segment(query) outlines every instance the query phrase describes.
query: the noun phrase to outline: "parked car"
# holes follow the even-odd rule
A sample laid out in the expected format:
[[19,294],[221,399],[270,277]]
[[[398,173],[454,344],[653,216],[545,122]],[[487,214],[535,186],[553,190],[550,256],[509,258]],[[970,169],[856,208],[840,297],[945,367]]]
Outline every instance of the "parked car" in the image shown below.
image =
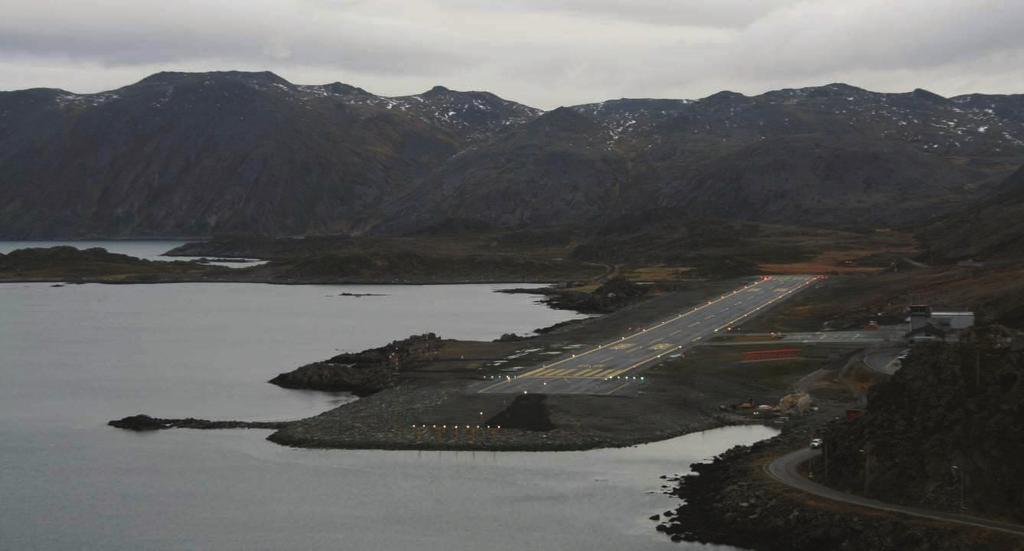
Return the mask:
[[813,438],[810,443],[810,448],[814,449],[818,449],[822,447],[823,445],[823,440],[820,438]]

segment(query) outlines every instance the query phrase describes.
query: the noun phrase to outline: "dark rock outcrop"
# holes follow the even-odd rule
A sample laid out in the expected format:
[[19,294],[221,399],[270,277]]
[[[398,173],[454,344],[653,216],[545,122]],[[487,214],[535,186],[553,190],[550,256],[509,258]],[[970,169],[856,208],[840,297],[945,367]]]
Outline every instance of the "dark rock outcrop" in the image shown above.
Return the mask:
[[207,430],[248,428],[255,429],[270,429],[277,430],[286,426],[288,422],[214,421],[194,418],[172,419],[156,418],[141,414],[110,421],[108,425],[117,428],[139,432],[143,432],[179,428]]
[[342,354],[321,362],[313,363],[275,377],[268,382],[286,388],[331,391],[348,391],[360,396],[368,396],[395,384],[397,372],[412,365],[435,357],[444,341],[432,332],[393,342],[385,346],[353,354]]
[[650,288],[643,285],[639,285],[621,277],[617,277],[609,280],[593,291],[587,292],[555,287],[536,289],[509,289],[501,292],[512,293],[539,294],[545,296],[544,302],[553,308],[576,311],[583,313],[609,313],[634,302],[646,296]]

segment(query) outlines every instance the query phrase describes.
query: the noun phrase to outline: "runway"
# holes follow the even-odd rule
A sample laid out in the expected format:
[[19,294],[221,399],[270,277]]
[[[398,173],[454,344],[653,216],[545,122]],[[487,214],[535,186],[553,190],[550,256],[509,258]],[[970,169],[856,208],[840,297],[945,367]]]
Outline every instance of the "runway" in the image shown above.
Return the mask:
[[550,363],[545,364],[517,376],[509,376],[476,384],[469,390],[482,393],[600,394],[599,395],[633,394],[644,382],[643,370],[675,355],[722,330],[742,322],[805,288],[818,280],[818,276],[768,276],[639,331],[580,353],[570,354]]

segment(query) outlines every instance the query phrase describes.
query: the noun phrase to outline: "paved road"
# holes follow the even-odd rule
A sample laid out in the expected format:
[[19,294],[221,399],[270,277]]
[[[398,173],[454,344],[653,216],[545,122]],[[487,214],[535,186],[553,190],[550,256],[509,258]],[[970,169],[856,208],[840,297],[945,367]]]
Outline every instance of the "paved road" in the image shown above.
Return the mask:
[[[903,330],[866,330],[862,331],[832,331],[789,333],[741,333],[734,336],[746,338],[742,340],[725,340],[718,342],[710,342],[706,345],[723,347],[762,346],[769,343],[788,344],[828,344],[875,345],[893,342],[902,342]],[[756,339],[763,336],[763,340]]]
[[868,368],[879,373],[888,375],[892,375],[901,367],[901,363],[897,361],[897,357],[907,351],[905,345],[897,348],[887,348],[869,351],[864,355],[863,362]]
[[813,344],[818,343],[838,343],[853,344],[862,343],[867,344],[883,342],[901,341],[905,332],[902,328],[886,329],[877,330],[851,331],[829,331],[806,333],[784,333],[781,342],[805,343]]
[[641,371],[687,348],[725,328],[739,323],[803,289],[817,280],[817,276],[769,276],[632,334],[583,352],[566,356],[561,359],[526,372],[518,376],[477,384],[470,390],[483,393],[605,394],[618,394],[634,392],[643,381]]
[[876,500],[842,492],[814,482],[801,475],[798,470],[799,466],[820,454],[820,451],[806,448],[791,453],[776,459],[766,467],[766,471],[775,478],[790,487],[824,498],[840,502],[890,512],[899,513],[922,518],[994,530],[1024,537],[1024,526],[996,521],[960,514],[942,512],[890,504]]

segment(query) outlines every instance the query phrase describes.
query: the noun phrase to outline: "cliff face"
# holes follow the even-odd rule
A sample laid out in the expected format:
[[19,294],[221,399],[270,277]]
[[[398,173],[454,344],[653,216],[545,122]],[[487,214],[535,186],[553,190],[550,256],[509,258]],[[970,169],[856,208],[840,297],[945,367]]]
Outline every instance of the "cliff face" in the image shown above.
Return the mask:
[[1013,334],[999,327],[976,330],[962,344],[937,344],[918,346],[891,380],[871,389],[866,415],[853,423],[837,422],[830,426],[826,439],[829,485],[888,501],[951,510],[964,509],[981,514],[1024,521],[1024,469],[1019,468],[1024,452],[1024,353],[1010,344]]

